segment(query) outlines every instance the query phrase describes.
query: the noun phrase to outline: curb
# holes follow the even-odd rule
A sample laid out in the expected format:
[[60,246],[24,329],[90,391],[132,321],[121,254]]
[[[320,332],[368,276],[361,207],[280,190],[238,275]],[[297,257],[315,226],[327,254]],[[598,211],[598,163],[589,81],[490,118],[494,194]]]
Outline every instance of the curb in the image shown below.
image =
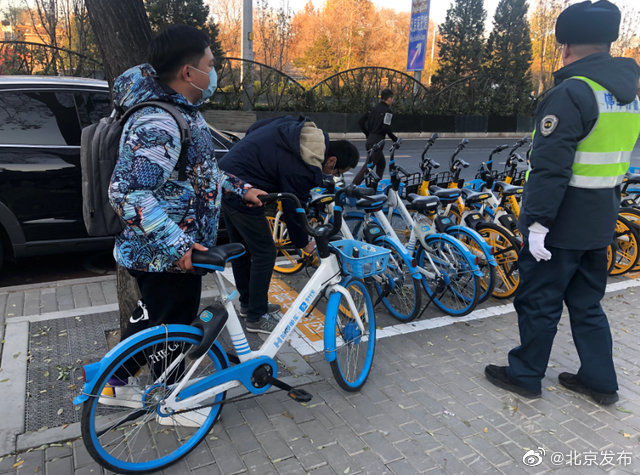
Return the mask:
[[[490,139],[511,138],[518,139],[524,136],[530,136],[532,133],[524,132],[511,132],[497,133],[475,132],[461,133],[443,132],[438,134],[440,139],[460,139],[464,138],[473,139]],[[330,132],[329,135],[330,139],[365,140],[364,134],[351,132],[341,133]],[[402,139],[429,139],[434,132],[399,132],[395,134]]]
[[30,284],[19,285],[3,287],[0,287],[0,294],[16,292],[21,291],[25,291],[42,288],[47,288],[58,287],[82,284],[86,284],[114,280],[116,279],[116,273],[104,276],[79,278],[75,279],[65,279],[53,281]]

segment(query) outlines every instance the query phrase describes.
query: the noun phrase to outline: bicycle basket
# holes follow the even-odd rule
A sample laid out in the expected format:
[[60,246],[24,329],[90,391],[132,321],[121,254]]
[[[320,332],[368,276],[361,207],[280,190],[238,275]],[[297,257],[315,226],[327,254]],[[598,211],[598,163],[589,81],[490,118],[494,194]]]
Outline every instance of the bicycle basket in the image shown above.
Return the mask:
[[390,251],[381,247],[366,243],[354,240],[338,240],[330,243],[330,246],[336,250],[343,270],[346,273],[352,275],[357,278],[364,278],[385,272],[390,255]]
[[422,173],[415,173],[410,175],[406,176],[401,179],[401,183],[404,185],[404,189],[400,196],[405,199],[409,194],[413,193],[417,193],[418,190],[422,182]]
[[431,182],[434,184],[443,188],[447,188],[453,181],[453,177],[450,171],[444,171],[435,175],[434,179]]

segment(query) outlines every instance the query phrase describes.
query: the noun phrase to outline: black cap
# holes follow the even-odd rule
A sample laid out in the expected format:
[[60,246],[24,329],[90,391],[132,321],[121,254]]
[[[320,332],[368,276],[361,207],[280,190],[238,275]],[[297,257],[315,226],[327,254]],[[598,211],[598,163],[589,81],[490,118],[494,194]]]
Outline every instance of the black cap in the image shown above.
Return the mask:
[[620,11],[616,5],[606,0],[600,0],[594,3],[589,0],[569,6],[559,16],[556,23],[556,40],[562,44],[591,44],[612,43],[618,38],[621,15]]

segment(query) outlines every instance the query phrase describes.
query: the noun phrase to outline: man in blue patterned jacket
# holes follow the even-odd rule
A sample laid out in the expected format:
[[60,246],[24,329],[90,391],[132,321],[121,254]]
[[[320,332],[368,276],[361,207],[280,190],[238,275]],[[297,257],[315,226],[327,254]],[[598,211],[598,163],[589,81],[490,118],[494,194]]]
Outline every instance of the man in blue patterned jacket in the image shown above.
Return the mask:
[[[150,43],[150,63],[133,67],[118,77],[114,85],[114,103],[125,110],[140,102],[154,100],[169,102],[178,108],[189,125],[192,139],[186,158],[186,181],[179,181],[176,166],[180,153],[180,133],[175,119],[161,108],[145,107],[134,113],[125,124],[120,143],[119,158],[112,176],[109,195],[113,207],[126,224],[125,229],[116,239],[114,254],[118,264],[128,269],[140,287],[145,309],[144,314],[132,317],[123,339],[151,325],[163,323],[190,323],[197,315],[201,291],[201,276],[192,272],[191,254],[193,249],[204,250],[215,245],[222,193],[236,194],[250,205],[261,206],[257,196],[265,193],[218,169],[214,153],[214,144],[206,123],[198,108],[217,88],[217,77],[207,35],[189,26],[177,25],[168,28]],[[117,388],[118,381],[110,383]]]

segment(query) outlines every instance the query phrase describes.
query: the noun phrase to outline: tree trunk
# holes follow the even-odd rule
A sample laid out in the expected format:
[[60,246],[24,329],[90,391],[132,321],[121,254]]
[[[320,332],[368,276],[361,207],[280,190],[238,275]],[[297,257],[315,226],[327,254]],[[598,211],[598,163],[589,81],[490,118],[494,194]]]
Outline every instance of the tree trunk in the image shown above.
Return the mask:
[[151,39],[151,29],[142,0],[85,0],[88,15],[103,61],[107,81],[112,85],[115,78],[131,66],[145,62],[147,58],[148,45]]
[[[142,0],[85,0],[86,7],[89,18],[103,61],[105,76],[111,88],[116,77],[129,68],[146,61],[148,46],[151,39],[151,29]],[[141,296],[135,280],[124,268],[117,266],[117,288],[121,335],[127,325],[132,312]]]

